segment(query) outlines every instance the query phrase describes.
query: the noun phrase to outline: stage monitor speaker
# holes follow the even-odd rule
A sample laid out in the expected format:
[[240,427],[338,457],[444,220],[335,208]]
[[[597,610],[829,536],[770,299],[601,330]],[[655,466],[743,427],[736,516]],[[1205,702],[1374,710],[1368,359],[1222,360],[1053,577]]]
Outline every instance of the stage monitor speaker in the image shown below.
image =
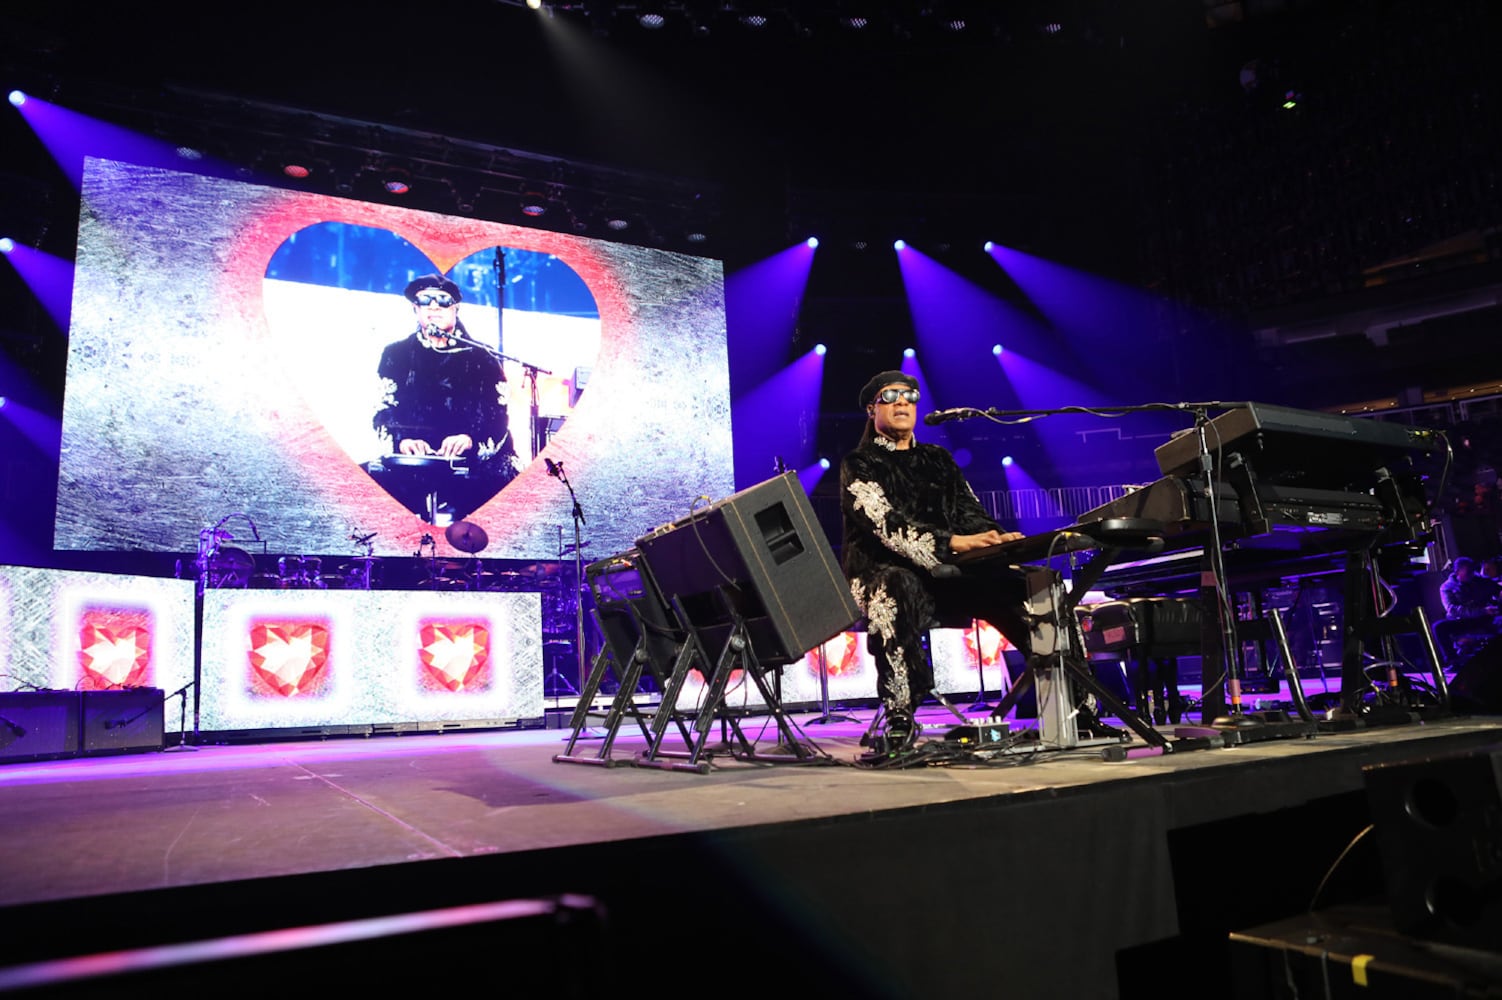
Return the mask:
[[1492,638],[1479,647],[1476,652],[1457,667],[1449,684],[1452,705],[1456,711],[1467,714],[1502,715],[1502,638]]
[[584,570],[595,604],[596,614],[619,675],[628,665],[638,643],[645,639],[643,645],[653,672],[659,680],[665,680],[673,666],[683,638],[683,632],[674,622],[671,610],[663,600],[638,551],[634,549],[620,555],[589,564]]
[[853,624],[861,613],[795,472],[789,472],[742,491],[638,539],[637,545],[665,601],[678,603],[709,658],[717,657],[730,633],[735,614],[744,622],[753,652],[763,667],[789,663]]
[[1470,752],[1365,768],[1365,779],[1372,819],[1379,842],[1388,897],[1397,931],[1465,947],[1493,948],[1502,938],[1502,743]]
[[82,751],[87,755],[162,750],[164,743],[164,694],[160,688],[138,688],[129,690],[93,691],[82,692]]
[[56,759],[76,756],[80,749],[80,694],[75,691],[25,691],[0,693],[0,762]]

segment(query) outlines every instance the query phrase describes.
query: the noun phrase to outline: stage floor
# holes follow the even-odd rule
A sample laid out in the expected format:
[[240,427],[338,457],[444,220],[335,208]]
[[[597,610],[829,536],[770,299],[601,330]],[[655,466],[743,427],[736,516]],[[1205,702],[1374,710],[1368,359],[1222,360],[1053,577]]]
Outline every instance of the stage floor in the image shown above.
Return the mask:
[[[1267,762],[1305,759],[1422,756],[1460,736],[1490,733],[1502,741],[1502,718],[1474,717],[1282,739],[1120,762],[1103,761],[1100,742],[1067,751],[1019,752],[990,762],[896,769],[860,767],[860,737],[873,710],[855,710],[856,723],[811,723],[811,714],[792,717],[820,754],[807,763],[754,763],[716,755],[709,775],[628,766],[645,744],[630,722],[622,726],[611,756],[625,766],[604,767],[555,762],[569,730],[533,729],[238,745],[0,766],[0,793],[6,805],[0,836],[0,905],[272,876],[534,850],[754,825],[783,824],[991,798],[1058,794]],[[927,738],[940,738],[955,720],[943,708],[927,707],[919,714]],[[776,731],[756,720],[743,725],[762,753],[775,751]],[[585,738],[575,753],[592,756],[598,743]]]

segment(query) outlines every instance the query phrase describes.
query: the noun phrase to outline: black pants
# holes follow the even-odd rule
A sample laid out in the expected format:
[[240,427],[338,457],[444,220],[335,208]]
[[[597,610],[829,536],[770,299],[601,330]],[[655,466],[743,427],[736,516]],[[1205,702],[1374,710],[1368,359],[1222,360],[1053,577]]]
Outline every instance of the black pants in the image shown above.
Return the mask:
[[985,571],[952,578],[933,578],[902,567],[888,567],[861,581],[857,589],[866,612],[869,649],[876,661],[878,694],[888,711],[910,712],[933,691],[933,668],[924,653],[923,640],[934,622],[977,618],[994,626],[1025,656],[1030,648],[1029,633],[1022,606],[1026,596],[1023,576],[1009,567],[1001,566]]

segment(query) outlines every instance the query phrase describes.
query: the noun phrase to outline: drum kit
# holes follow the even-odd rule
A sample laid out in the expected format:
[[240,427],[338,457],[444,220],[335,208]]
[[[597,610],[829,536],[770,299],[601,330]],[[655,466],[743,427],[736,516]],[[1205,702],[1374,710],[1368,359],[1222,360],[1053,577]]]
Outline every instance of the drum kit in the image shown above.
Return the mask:
[[[258,556],[231,543],[235,536],[222,529],[224,522],[200,532],[200,551],[195,566],[201,588],[239,588],[285,590],[375,590],[389,586],[444,591],[540,592],[544,623],[555,623],[560,634],[575,615],[575,596],[565,580],[564,564],[551,562],[524,563],[482,559],[478,556],[490,543],[484,528],[462,519],[446,527],[443,537],[454,550],[470,558],[439,557],[434,537],[425,533],[413,560],[395,560],[396,565],[373,555],[375,534],[353,534],[349,537],[364,553],[335,564],[331,572],[325,572],[326,557],[294,554],[273,556],[263,551]],[[256,542],[264,551],[266,544],[256,531]]]

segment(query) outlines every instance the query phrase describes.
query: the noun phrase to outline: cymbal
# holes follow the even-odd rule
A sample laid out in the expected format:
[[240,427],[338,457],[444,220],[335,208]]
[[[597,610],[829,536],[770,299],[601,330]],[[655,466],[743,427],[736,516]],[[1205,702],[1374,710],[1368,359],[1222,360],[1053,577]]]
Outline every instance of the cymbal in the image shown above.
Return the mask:
[[455,548],[466,553],[476,553],[484,549],[488,544],[488,537],[485,531],[475,523],[460,520],[446,527],[445,533],[447,540]]

